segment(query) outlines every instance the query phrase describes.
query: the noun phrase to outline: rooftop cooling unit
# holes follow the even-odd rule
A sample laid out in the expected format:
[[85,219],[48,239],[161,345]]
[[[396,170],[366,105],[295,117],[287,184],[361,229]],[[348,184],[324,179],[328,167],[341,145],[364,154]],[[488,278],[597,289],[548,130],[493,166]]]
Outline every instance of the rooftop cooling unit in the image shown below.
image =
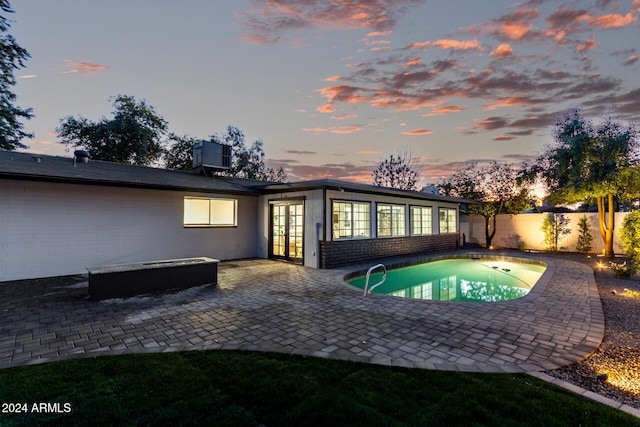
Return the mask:
[[192,167],[199,173],[217,172],[227,170],[231,168],[231,160],[232,150],[231,146],[209,141],[201,141],[193,146],[193,160]]

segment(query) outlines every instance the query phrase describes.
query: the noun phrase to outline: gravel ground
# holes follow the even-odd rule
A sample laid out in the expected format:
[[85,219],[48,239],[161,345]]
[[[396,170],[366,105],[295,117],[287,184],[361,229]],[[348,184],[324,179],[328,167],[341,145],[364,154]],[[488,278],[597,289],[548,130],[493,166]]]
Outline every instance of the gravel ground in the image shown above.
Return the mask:
[[[545,372],[550,375],[633,407],[640,409],[640,273],[629,279],[615,278],[611,270],[594,268],[595,277],[602,302],[605,318],[605,337],[599,348],[587,359],[560,369]],[[596,261],[582,256],[566,254],[567,258],[595,267]],[[623,259],[615,259],[619,264]],[[604,265],[608,264],[600,258]]]

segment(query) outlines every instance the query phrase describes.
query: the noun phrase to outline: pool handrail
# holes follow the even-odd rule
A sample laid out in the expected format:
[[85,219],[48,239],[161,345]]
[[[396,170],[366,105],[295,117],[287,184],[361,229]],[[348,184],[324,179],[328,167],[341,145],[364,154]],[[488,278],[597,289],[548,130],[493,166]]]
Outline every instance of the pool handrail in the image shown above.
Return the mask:
[[[366,274],[366,279],[364,289],[364,295],[365,297],[371,294],[372,290],[381,285],[385,282],[387,273],[386,267],[382,264],[380,263],[369,268]],[[369,289],[368,288],[369,281],[370,277],[370,274],[376,269],[380,268],[381,266],[384,272],[383,275],[382,280],[374,285]]]

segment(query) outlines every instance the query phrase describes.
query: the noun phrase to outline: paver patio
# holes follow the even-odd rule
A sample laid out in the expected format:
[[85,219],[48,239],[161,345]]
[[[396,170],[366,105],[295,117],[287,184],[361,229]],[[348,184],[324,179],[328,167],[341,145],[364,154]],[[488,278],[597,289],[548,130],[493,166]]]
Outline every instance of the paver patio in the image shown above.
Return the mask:
[[202,286],[177,293],[97,302],[87,299],[87,276],[79,276],[0,283],[0,368],[96,355],[207,349],[239,349],[282,352],[359,361],[387,365],[449,370],[489,372],[527,372],[551,369],[583,359],[597,348],[604,335],[604,317],[592,270],[579,263],[537,255],[510,253],[519,256],[532,256],[547,262],[548,269],[527,297],[512,301],[495,303],[462,303],[412,300],[373,294],[365,298],[360,291],[341,280],[346,273],[375,264],[331,270],[319,270],[277,261],[259,259],[221,262],[217,286]]

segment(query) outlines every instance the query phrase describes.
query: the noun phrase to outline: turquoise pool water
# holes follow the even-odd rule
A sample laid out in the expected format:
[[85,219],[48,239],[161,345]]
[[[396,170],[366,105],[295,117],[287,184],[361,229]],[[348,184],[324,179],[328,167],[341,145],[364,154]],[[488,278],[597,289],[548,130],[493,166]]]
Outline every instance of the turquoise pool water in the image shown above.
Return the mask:
[[[522,262],[475,258],[451,259],[429,262],[412,266],[389,270],[385,283],[375,288],[373,292],[408,298],[446,301],[493,302],[517,299],[523,297],[530,291],[546,269],[543,265]],[[352,285],[363,289],[365,285],[365,275],[347,281]],[[369,288],[381,280],[382,272],[370,275]]]

